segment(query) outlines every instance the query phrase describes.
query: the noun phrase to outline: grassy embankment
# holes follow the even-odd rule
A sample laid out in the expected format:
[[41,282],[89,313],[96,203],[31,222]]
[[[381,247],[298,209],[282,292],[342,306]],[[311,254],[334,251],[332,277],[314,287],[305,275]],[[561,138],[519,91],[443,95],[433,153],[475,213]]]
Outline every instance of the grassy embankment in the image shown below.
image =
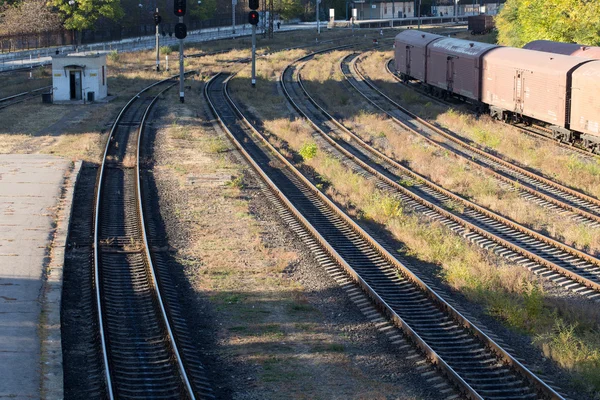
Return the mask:
[[[328,92],[331,87],[339,84],[342,74],[325,75],[313,68],[307,70],[303,75],[311,92],[319,96],[321,104],[332,110],[338,110],[337,114],[349,128],[368,142],[393,159],[409,163],[411,169],[440,185],[480,205],[565,243],[596,255],[600,254],[600,229],[575,221],[570,214],[559,214],[525,199],[519,195],[515,188],[501,183],[478,167],[474,167],[463,158],[454,156],[448,151],[437,148],[416,135],[403,131],[388,118],[370,108],[364,109],[363,103],[349,102],[347,96],[329,96]],[[379,53],[367,58],[361,66],[371,76],[381,80],[386,53]],[[332,65],[332,72],[340,61],[334,56],[319,57],[320,66]],[[420,95],[414,92],[407,91],[403,104],[417,104]],[[472,121],[471,129],[484,129],[488,121]],[[432,102],[422,103],[422,110],[432,115]]]
[[[525,270],[509,263],[452,234],[447,228],[406,211],[399,200],[377,190],[372,183],[353,173],[321,149],[307,124],[300,120],[292,121],[285,117],[288,113],[275,94],[275,80],[284,65],[273,60],[261,60],[260,70],[265,83],[251,93],[242,83],[247,77],[248,72],[244,70],[232,84],[232,92],[243,104],[252,104],[251,110],[264,119],[265,128],[274,135],[271,142],[280,148],[287,147],[286,154],[297,153],[306,156],[303,163],[314,170],[320,178],[320,184],[334,200],[352,210],[357,219],[377,223],[404,244],[401,251],[440,267],[440,277],[471,300],[485,305],[490,314],[497,317],[511,327],[530,335],[532,340],[544,353],[567,371],[573,372],[575,379],[596,389],[600,388],[600,352],[599,317],[597,311],[589,305],[574,304],[547,291],[539,281]],[[327,85],[327,97],[337,99],[344,108],[354,100],[343,88],[336,85]],[[340,81],[342,77],[335,71],[328,76],[329,67],[318,64],[318,86],[329,79]],[[265,100],[258,103],[252,100],[257,97]],[[305,76],[305,82],[311,79]]]

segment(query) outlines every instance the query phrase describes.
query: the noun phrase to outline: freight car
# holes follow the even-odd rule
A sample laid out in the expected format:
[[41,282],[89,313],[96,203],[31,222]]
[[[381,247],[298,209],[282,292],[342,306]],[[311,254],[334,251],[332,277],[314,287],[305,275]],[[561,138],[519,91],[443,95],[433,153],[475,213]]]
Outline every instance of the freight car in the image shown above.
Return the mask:
[[558,54],[559,54],[596,59],[600,59],[600,47],[592,46],[588,46],[572,43],[557,42],[545,40],[537,40],[528,43],[522,48],[524,49],[533,50]]
[[476,105],[482,111],[488,112],[495,118],[510,122],[536,123],[548,127],[556,139],[568,142],[579,141],[589,150],[600,153],[600,99],[594,95],[600,91],[600,61],[596,60],[500,46],[432,35],[410,30],[397,35],[395,41],[396,69],[404,79],[417,79],[428,92],[443,98],[451,96],[460,98]]
[[482,14],[480,15],[468,16],[468,29],[473,35],[480,34],[485,34],[491,32],[495,27],[493,16],[489,15]]

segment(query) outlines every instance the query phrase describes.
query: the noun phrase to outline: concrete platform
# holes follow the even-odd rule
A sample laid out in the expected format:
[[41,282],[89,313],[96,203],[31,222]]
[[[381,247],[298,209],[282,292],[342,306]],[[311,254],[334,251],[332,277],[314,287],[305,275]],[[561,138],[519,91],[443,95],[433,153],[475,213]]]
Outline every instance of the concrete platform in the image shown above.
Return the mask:
[[[74,183],[73,162],[49,155],[0,155],[0,398],[23,399],[62,398],[62,352],[60,346],[60,293],[62,278],[63,252],[67,226]],[[66,191],[65,184],[72,188]]]

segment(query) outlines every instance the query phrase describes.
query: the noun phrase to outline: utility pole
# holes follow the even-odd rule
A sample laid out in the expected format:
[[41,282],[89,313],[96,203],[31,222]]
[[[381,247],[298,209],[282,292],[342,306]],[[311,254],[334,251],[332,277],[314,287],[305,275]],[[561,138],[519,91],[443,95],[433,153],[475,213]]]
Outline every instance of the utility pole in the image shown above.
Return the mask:
[[420,31],[421,21],[421,0],[418,0],[418,11],[417,9],[418,15],[418,28]]

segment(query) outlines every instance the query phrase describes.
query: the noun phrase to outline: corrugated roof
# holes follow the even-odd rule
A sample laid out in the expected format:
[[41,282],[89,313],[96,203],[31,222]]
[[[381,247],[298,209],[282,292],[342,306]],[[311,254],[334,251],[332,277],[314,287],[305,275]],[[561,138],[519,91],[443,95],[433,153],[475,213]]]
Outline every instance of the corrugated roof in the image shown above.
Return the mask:
[[581,44],[559,42],[544,40],[537,40],[526,44],[523,48],[526,49],[558,54],[568,55],[587,58],[600,59],[600,47],[580,45]]
[[497,45],[459,39],[451,38],[446,38],[434,42],[429,45],[429,48],[434,49],[443,49],[450,52],[454,54],[462,54],[474,56],[482,53],[490,49],[490,48],[497,47]]

